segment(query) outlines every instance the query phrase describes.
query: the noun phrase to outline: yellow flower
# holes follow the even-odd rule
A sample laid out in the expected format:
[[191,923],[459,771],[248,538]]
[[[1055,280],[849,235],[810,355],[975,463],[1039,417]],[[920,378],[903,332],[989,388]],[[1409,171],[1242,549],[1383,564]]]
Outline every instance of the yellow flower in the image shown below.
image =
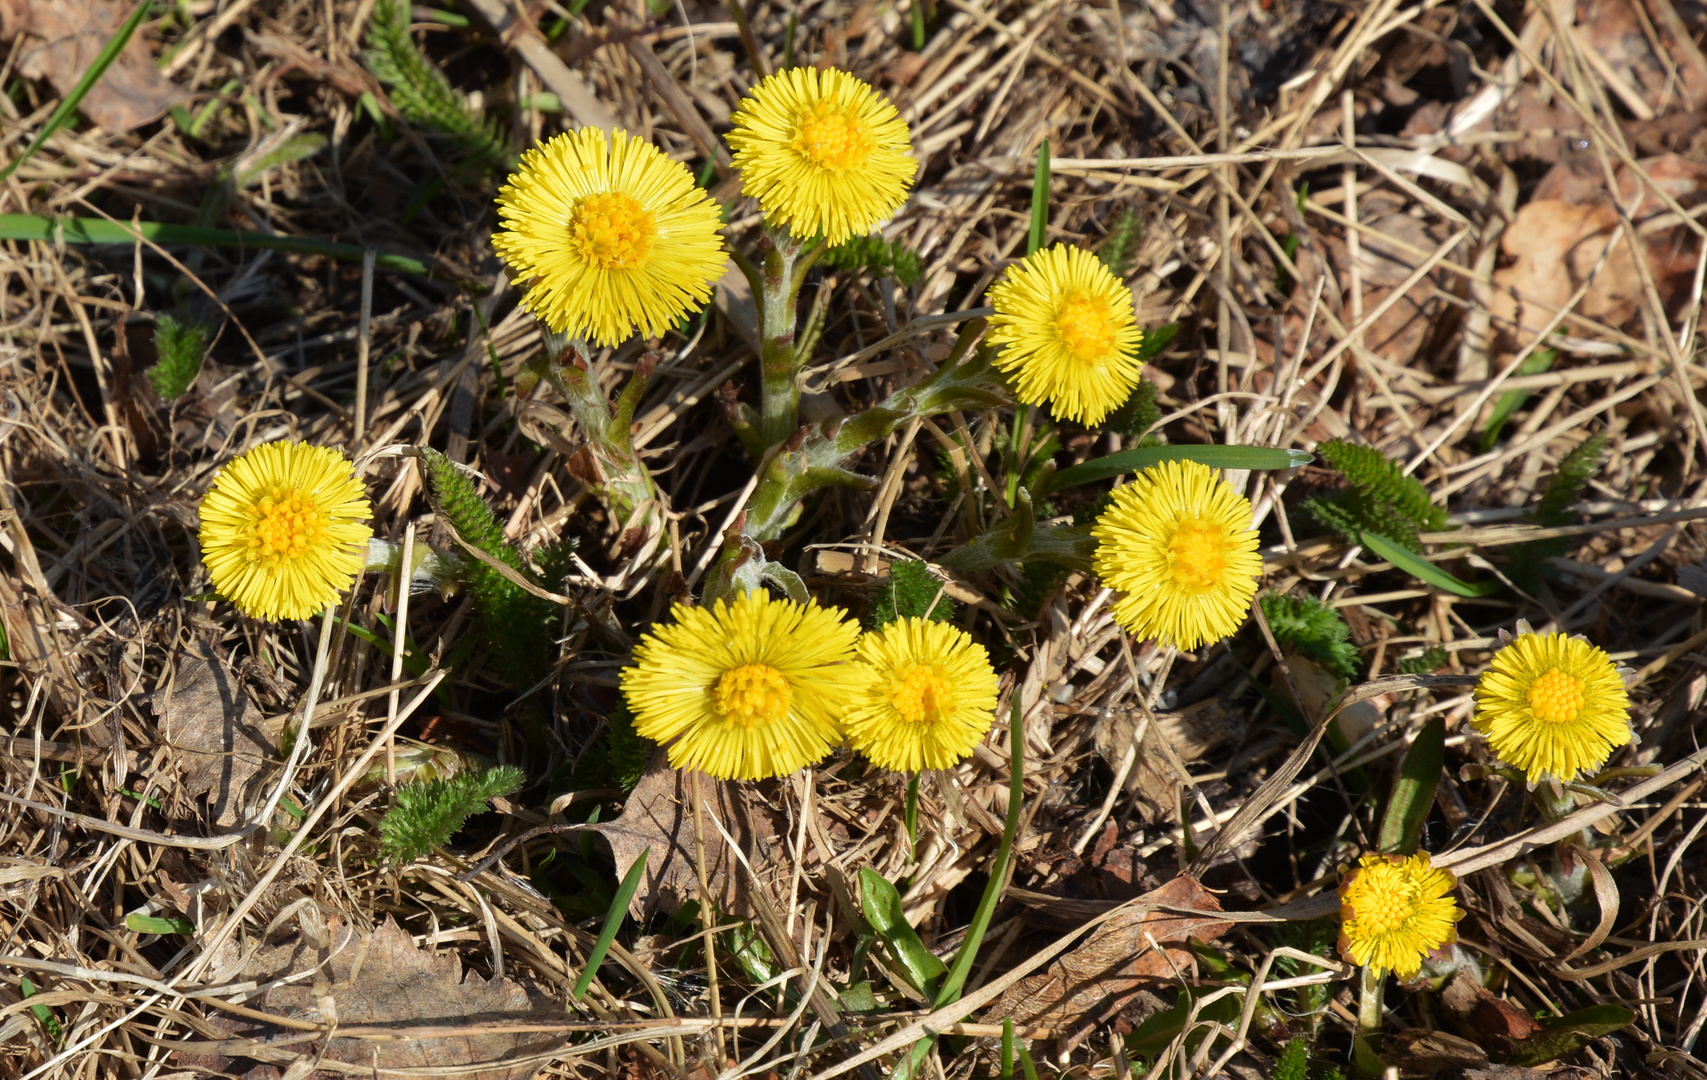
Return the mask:
[[1148,469],[1112,493],[1113,505],[1100,517],[1092,532],[1098,543],[1094,569],[1104,585],[1122,594],[1113,605],[1114,618],[1139,638],[1151,638],[1189,650],[1232,634],[1242,625],[1262,571],[1250,503],[1202,463],[1177,459]]
[[858,627],[839,610],[774,599],[760,589],[708,608],[675,607],[673,624],[657,628],[634,650],[636,665],[622,671],[622,689],[640,735],[668,746],[671,767],[697,769],[720,779],[760,779],[787,774],[822,758],[843,740],[839,719],[860,683],[860,671],[853,663]]
[[248,616],[271,620],[307,619],[335,603],[365,566],[371,509],[360,481],[354,477],[349,461],[334,449],[278,440],[253,448],[224,466],[201,501],[199,541],[215,590]]
[[965,758],[990,729],[997,698],[997,678],[984,648],[952,624],[908,617],[862,637],[857,650],[865,678],[845,722],[849,742],[855,750],[880,767],[903,772],[946,768]]
[[618,129],[608,140],[603,130],[590,127],[555,136],[525,153],[498,198],[502,229],[493,236],[493,247],[519,278],[533,281],[521,303],[552,330],[611,347],[628,338],[637,327],[653,338],[705,303],[727,263],[719,231],[721,212],[685,167],[651,145]]
[[743,179],[743,193],[756,199],[768,221],[787,225],[796,239],[807,240],[821,233],[829,245],[837,245],[891,217],[905,200],[918,163],[909,156],[909,128],[889,100],[855,77],[841,70],[796,67],[774,74],[753,88],[735,113],[727,139]]
[[1052,415],[1093,427],[1125,402],[1138,381],[1141,364],[1134,356],[1143,336],[1135,321],[1131,292],[1093,253],[1063,244],[1034,253],[988,291],[994,309],[989,340],[1002,348],[994,363],[1012,377],[1019,401],[1034,405],[1048,402]]
[[1456,940],[1455,924],[1465,914],[1449,894],[1457,885],[1452,872],[1434,867],[1426,852],[1408,856],[1368,854],[1362,857],[1359,868],[1351,872],[1340,885],[1342,927],[1338,945],[1343,956],[1355,963],[1408,978],[1417,974],[1424,956]]
[[1595,773],[1605,764],[1613,750],[1632,741],[1628,695],[1621,676],[1607,653],[1579,637],[1522,633],[1498,651],[1476,687],[1477,711],[1472,725],[1487,738],[1493,753],[1503,762],[1527,773],[1532,783],[1545,776],[1569,783],[1581,773]]

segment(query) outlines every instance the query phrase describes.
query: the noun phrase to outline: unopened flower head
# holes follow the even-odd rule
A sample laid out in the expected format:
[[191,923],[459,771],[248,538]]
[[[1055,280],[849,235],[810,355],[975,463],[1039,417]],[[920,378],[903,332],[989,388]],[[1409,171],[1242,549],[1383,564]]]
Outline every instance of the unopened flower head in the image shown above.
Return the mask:
[[905,617],[861,638],[857,651],[864,680],[845,722],[850,745],[874,764],[898,772],[948,768],[969,755],[991,728],[997,693],[997,679],[986,650],[961,629],[944,622]]
[[225,465],[201,501],[199,541],[215,590],[248,616],[270,620],[307,619],[335,603],[365,566],[371,509],[360,481],[354,477],[350,461],[336,450],[288,441],[260,444]]
[[520,281],[531,281],[522,303],[552,330],[608,347],[618,344],[639,329],[650,337],[660,336],[683,316],[701,308],[726,267],[719,208],[695,183],[692,173],[648,143],[619,130],[608,138],[601,129],[589,127],[556,136],[527,151],[497,198],[502,227],[493,237],[494,248]]
[[1476,688],[1477,709],[1473,722],[1499,760],[1526,773],[1532,784],[1544,777],[1566,782],[1600,770],[1614,750],[1632,741],[1628,694],[1621,675],[1608,654],[1581,638],[1560,634],[1542,635],[1526,632],[1518,635],[1496,653]]
[[1262,569],[1250,503],[1209,468],[1192,460],[1174,460],[1152,467],[1112,492],[1112,503],[1091,531],[1098,542],[1094,568],[1103,584],[1121,594],[1112,607],[1116,620],[1139,638],[1150,638],[1188,650],[1220,639],[1236,631],[1246,618]]
[[785,775],[821,759],[843,740],[840,718],[861,684],[861,672],[853,663],[858,627],[839,610],[773,598],[757,590],[709,607],[674,607],[673,623],[655,628],[635,650],[635,665],[622,672],[622,689],[640,736],[668,745],[671,767],[697,769],[717,778],[751,780]]
[[1464,914],[1450,893],[1457,885],[1453,873],[1434,867],[1426,852],[1409,856],[1366,854],[1339,888],[1342,924],[1339,947],[1343,956],[1357,964],[1381,971],[1390,970],[1405,979],[1417,974],[1426,955],[1456,940],[1456,923]]
[[1091,252],[1065,244],[1034,252],[988,291],[995,314],[991,320],[990,342],[1001,347],[994,363],[1009,376],[1020,402],[1047,405],[1054,416],[1093,427],[1125,402],[1138,382],[1141,364],[1135,355],[1143,336],[1136,323],[1130,290]]
[[787,226],[794,237],[804,241],[820,234],[832,246],[868,232],[894,214],[905,200],[918,165],[911,157],[908,126],[888,99],[864,82],[841,70],[795,67],[771,75],[752,89],[733,116],[728,140],[743,181],[743,193],[756,199],[768,221]]

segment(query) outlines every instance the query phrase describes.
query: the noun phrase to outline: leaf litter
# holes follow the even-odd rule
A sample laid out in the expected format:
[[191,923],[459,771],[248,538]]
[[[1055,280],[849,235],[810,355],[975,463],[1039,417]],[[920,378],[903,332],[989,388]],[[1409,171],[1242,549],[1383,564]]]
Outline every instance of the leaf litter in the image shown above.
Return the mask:
[[[432,260],[440,277],[373,276],[322,254],[10,242],[3,298],[0,670],[6,789],[16,806],[3,917],[35,1011],[0,1018],[19,1071],[115,1071],[153,1052],[128,1030],[180,1047],[168,1068],[236,1075],[821,1074],[914,1021],[848,886],[862,869],[893,883],[921,948],[951,962],[988,872],[1007,807],[1009,749],[1001,731],[972,760],[918,784],[870,773],[846,756],[804,777],[729,785],[668,770],[660,752],[628,775],[614,759],[615,669],[668,603],[694,594],[694,560],[726,526],[746,465],[713,398],[752,376],[737,314],[666,339],[657,385],[638,410],[672,507],[666,571],[624,560],[622,526],[514,422],[520,368],[540,347],[483,239],[490,231],[491,180],[457,164],[432,118],[374,77],[359,3],[180,5],[143,27],[65,133],[22,169],[8,212],[93,214],[326,238]],[[1426,655],[1473,675],[1521,615],[1594,637],[1642,672],[1642,761],[1687,762],[1700,699],[1701,430],[1695,311],[1701,255],[1707,28],[1698,11],[1663,1],[1230,6],[1224,113],[1219,12],[1211,5],[689,6],[644,17],[604,7],[554,9],[498,37],[428,4],[402,13],[442,107],[493,120],[510,150],[579,120],[545,52],[631,129],[693,163],[758,72],[792,61],[847,67],[892,93],[914,125],[922,182],[881,247],[918,258],[914,285],[877,267],[832,266],[822,284],[830,362],[919,319],[974,304],[1024,245],[1032,160],[1046,134],[1057,157],[1049,239],[1095,247],[1124,210],[1138,219],[1130,282],[1147,326],[1178,325],[1149,370],[1169,441],[1369,445],[1406,468],[1454,516],[1418,543],[1463,577],[1506,574],[1522,591],[1455,597],[1376,561],[1290,511],[1339,483],[1325,468],[1254,479],[1270,589],[1317,597],[1351,626],[1356,685]],[[1025,711],[1028,768],[1015,863],[957,1020],[959,1053],[938,1046],[944,1076],[999,1074],[1001,1024],[1013,1019],[1048,1076],[1201,1070],[1232,1042],[1155,1045],[1120,1034],[1196,994],[1230,988],[1238,1046],[1227,1075],[1267,1077],[1283,1030],[1308,1033],[1323,1063],[1348,1052],[1356,992],[1341,978],[1265,991],[1248,1029],[1238,990],[1286,938],[1263,913],[1330,902],[1337,867],[1367,847],[1392,766],[1431,717],[1463,737],[1470,705],[1456,690],[1394,689],[1341,712],[1332,742],[1275,789],[1346,676],[1246,632],[1226,646],[1171,658],[1108,621],[1094,582],[1075,572],[947,577]],[[498,687],[459,598],[416,591],[399,685],[391,681],[395,592],[362,590],[334,626],[322,704],[295,772],[286,772],[278,718],[302,701],[315,669],[319,630],[217,622],[204,601],[190,506],[220,460],[287,433],[365,454],[381,535],[444,544],[394,448],[434,445],[479,477],[507,538],[532,569],[546,540],[581,540],[553,637],[559,679],[531,699]],[[1618,927],[1561,975],[1561,960],[1597,933],[1593,892],[1516,856],[1466,875],[1482,977],[1388,991],[1387,1047],[1406,1072],[1503,1079],[1688,1073],[1701,1027],[1691,780],[1594,823],[1625,903]],[[975,481],[1012,431],[968,414],[966,432],[922,430],[861,464],[893,483],[834,493],[800,519],[806,585],[861,614],[878,569],[905,554],[934,559],[1009,503]],[[406,866],[377,858],[389,787],[423,771],[374,739],[432,662],[452,675],[399,733],[458,766],[524,765],[532,783]],[[125,11],[96,1],[0,8],[22,134],[66,91]],[[1473,737],[1455,738],[1425,828],[1438,854],[1535,825],[1497,783],[1463,780],[1487,755]],[[1520,526],[1558,464],[1590,431],[1608,434],[1608,461],[1570,505],[1568,554],[1515,574]],[[118,379],[117,334],[146,362],[147,320],[169,312],[215,342],[188,396],[176,406]],[[613,887],[643,850],[648,872],[576,1022],[644,1026],[634,1041],[589,1054],[587,1035],[536,1030],[563,1020]],[[832,385],[822,403],[856,407],[942,360],[953,336],[939,325]],[[1486,382],[1525,349],[1557,349],[1547,369],[1516,375],[1522,396],[1483,447],[1502,389]],[[1061,430],[1057,470],[1122,447],[1121,434]],[[1014,976],[1041,951],[1124,900],[1159,905],[1096,926],[1067,953]],[[709,170],[737,242],[755,227],[735,182]],[[184,913],[195,936],[116,931],[135,913]],[[452,880],[507,838],[551,824],[467,883]],[[196,996],[162,1004],[151,987],[191,966]],[[354,424],[358,348],[369,380],[363,433]],[[240,830],[281,783],[272,820]],[[337,788],[359,754],[374,750],[359,783]],[[1178,868],[1216,844],[1200,881]]]

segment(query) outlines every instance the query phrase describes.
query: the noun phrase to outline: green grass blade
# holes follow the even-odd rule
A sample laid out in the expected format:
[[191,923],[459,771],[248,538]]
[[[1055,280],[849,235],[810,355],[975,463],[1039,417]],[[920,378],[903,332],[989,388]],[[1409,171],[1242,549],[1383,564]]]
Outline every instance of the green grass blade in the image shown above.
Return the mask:
[[618,887],[600,934],[571,993],[571,999],[578,1002],[586,991],[605,957],[628,910],[629,905],[640,884],[647,862],[647,852],[642,850],[638,859],[634,862]]
[[[1009,800],[1002,835],[988,881],[962,943],[948,972],[932,1003],[933,1009],[939,1009],[957,1000],[968,978],[1002,892],[1023,803],[1024,755],[1024,740],[1020,702],[1017,692],[1013,695],[1010,719],[1010,743],[1011,751]],[[934,1044],[934,1036],[928,1036],[913,1046],[912,1051],[898,1062],[890,1080],[912,1080]]]
[[1141,447],[1094,459],[1061,471],[1055,475],[1048,489],[1053,492],[1139,471],[1171,460],[1192,460],[1213,468],[1268,470],[1294,468],[1307,464],[1314,459],[1309,453],[1299,450],[1262,447],[1205,444]]
[[1407,752],[1395,781],[1382,819],[1377,850],[1387,854],[1410,855],[1417,850],[1421,827],[1432,806],[1444,762],[1445,718],[1436,716],[1425,725]]
[[[272,249],[322,255],[352,261],[363,259],[365,247],[301,237],[194,226],[141,222],[134,231],[129,224],[79,217],[54,218],[22,214],[0,214],[0,239],[79,244],[133,244],[139,238],[162,245],[225,246]],[[400,255],[378,254],[375,265],[394,271],[428,277],[429,269],[420,261]]]
[[1049,139],[1045,138],[1039,148],[1032,193],[1031,220],[1026,253],[1029,256],[1042,249],[1046,241],[1050,182],[1051,158]]
[[143,2],[138,4],[126,20],[108,41],[72,90],[60,103],[21,155],[0,171],[0,182],[4,182],[26,161],[66,122],[126,46],[150,8],[150,4]]
[[1360,536],[1361,543],[1376,555],[1424,582],[1460,596],[1472,598],[1488,596],[1498,591],[1501,586],[1499,582],[1467,583],[1391,540],[1376,533],[1366,532]]
[[[1492,449],[1509,417],[1529,399],[1533,391],[1520,389],[1505,392],[1496,402],[1482,436],[1480,449],[1483,454]],[[1531,355],[1513,372],[1517,377],[1543,373],[1550,369],[1558,354],[1554,349],[1542,349]]]
[[1000,1066],[1000,1080],[1013,1080],[1014,1072],[1014,1036],[1013,1023],[1011,1017],[1004,1017],[1001,1039]]

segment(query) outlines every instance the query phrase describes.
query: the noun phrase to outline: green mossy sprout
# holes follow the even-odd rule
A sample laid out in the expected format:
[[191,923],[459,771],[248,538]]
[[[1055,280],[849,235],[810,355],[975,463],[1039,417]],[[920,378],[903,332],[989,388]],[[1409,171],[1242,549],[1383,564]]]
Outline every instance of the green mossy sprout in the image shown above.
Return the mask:
[[1401,674],[1431,674],[1446,665],[1449,657],[1445,647],[1436,645],[1427,648],[1417,655],[1400,658],[1396,670]]
[[828,250],[823,257],[823,264],[828,268],[890,274],[902,287],[910,287],[918,281],[922,273],[922,262],[919,254],[906,246],[900,240],[886,241],[880,236],[869,235],[854,237]]
[[1304,1038],[1295,1038],[1288,1042],[1273,1068],[1270,1075],[1271,1080],[1308,1080],[1310,1041]]
[[409,863],[443,845],[462,828],[468,817],[486,810],[491,799],[508,795],[519,788],[523,780],[521,770],[502,765],[478,773],[464,772],[448,780],[434,779],[402,786],[397,790],[395,803],[387,812],[380,825],[380,848],[386,859],[399,863]]
[[181,323],[171,315],[161,315],[156,318],[154,341],[157,360],[145,373],[157,396],[166,403],[175,402],[186,394],[201,371],[210,336],[210,328],[198,322]]
[[1266,593],[1259,600],[1263,613],[1278,643],[1317,662],[1325,669],[1343,679],[1354,679],[1358,672],[1359,649],[1350,641],[1349,627],[1336,609],[1312,597]]
[[470,109],[464,97],[454,90],[442,72],[416,47],[410,35],[411,5],[400,0],[376,0],[364,37],[363,60],[378,81],[385,86],[399,113],[412,124],[442,138],[465,154],[468,164],[485,169],[503,163],[508,151],[494,124]]
[[876,631],[899,619],[914,617],[928,618],[933,621],[950,621],[954,614],[954,605],[943,591],[943,582],[934,576],[924,562],[916,560],[897,560],[890,568],[890,573],[873,604],[868,620],[868,630]]
[[[558,612],[556,606],[532,594],[493,567],[470,557],[467,578],[479,628],[485,638],[494,672],[509,686],[525,689],[542,680],[550,670],[552,638],[551,625]],[[506,565],[526,579],[538,580],[518,551],[505,537],[503,527],[479,494],[472,479],[443,453],[424,448],[419,456],[429,498],[441,519],[467,544]],[[548,563],[567,559],[567,552],[547,545]]]
[[1138,244],[1144,234],[1143,220],[1136,211],[1130,208],[1123,208],[1116,213],[1109,223],[1105,237],[1096,248],[1096,254],[1116,278],[1125,279],[1131,272],[1135,264],[1138,252]]
[[1420,549],[1418,531],[1438,531],[1449,527],[1445,510],[1431,502],[1427,488],[1379,451],[1342,440],[1330,440],[1318,444],[1317,453],[1347,480],[1351,489],[1331,497],[1305,500],[1302,505],[1321,523],[1356,544],[1365,532],[1378,534],[1415,551]]
[[611,714],[608,721],[609,761],[610,778],[626,795],[637,785],[645,769],[653,744],[635,731],[632,717],[625,705],[619,705]]
[[1568,508],[1577,501],[1585,485],[1599,470],[1603,462],[1608,442],[1607,434],[1603,431],[1591,436],[1565,455],[1539,501],[1533,516],[1535,523],[1553,528],[1573,523]]

